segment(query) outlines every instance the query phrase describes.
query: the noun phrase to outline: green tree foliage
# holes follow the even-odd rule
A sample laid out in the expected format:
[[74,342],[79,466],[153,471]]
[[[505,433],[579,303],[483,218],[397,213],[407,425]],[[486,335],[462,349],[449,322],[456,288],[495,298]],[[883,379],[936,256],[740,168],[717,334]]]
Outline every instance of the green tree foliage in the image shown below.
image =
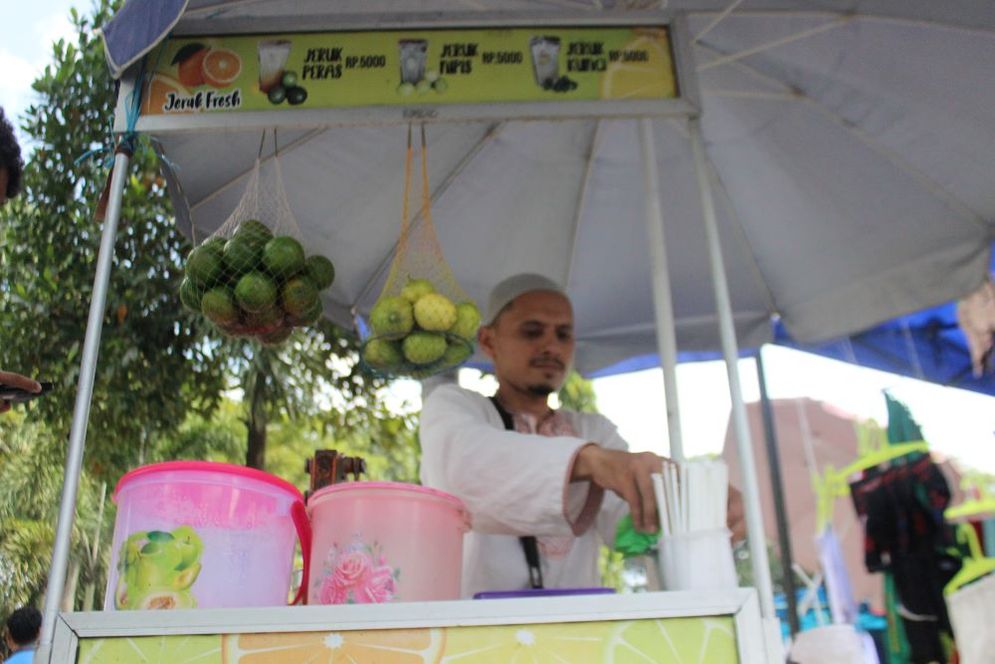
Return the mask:
[[[64,447],[60,440],[47,431],[43,425],[22,420],[23,415],[7,415],[0,425],[0,607],[14,607],[27,604],[38,605],[44,591],[50,559],[62,482],[62,464],[51,464],[51,459],[61,457]],[[98,532],[109,534],[108,524],[98,520],[101,485],[86,474],[81,480],[76,519],[73,532],[72,569],[73,582],[82,595],[87,585],[102,589],[105,583],[106,565],[99,554],[95,560],[91,555],[93,540]]]
[[[342,452],[369,457],[371,476],[411,480],[415,475],[417,450],[411,418],[392,415],[376,399],[383,383],[359,373],[355,342],[329,323],[298,333],[284,346],[275,350],[220,337],[202,316],[185,313],[177,296],[184,258],[192,246],[177,230],[152,149],[139,140],[126,183],[103,324],[70,565],[70,595],[75,582],[77,608],[94,588],[100,605],[114,508],[109,503],[100,519],[99,505],[123,473],[140,464],[179,458],[265,464],[267,433],[297,445],[279,453],[276,465],[300,486],[304,457],[319,447],[340,447]],[[27,424],[9,415],[0,430],[0,598],[4,606],[36,601],[45,584],[56,513],[102,226],[93,213],[109,175],[104,152],[95,159],[76,160],[87,151],[108,147],[116,93],[95,28],[106,21],[121,1],[99,0],[90,15],[70,14],[77,33],[72,41],[55,43],[50,64],[33,84],[36,99],[21,124],[29,139],[22,195],[0,210],[0,366],[56,383],[53,392],[31,405]],[[296,436],[290,429],[305,433],[312,424],[317,434]]]
[[358,346],[356,340],[325,319],[315,325],[296,330],[285,345],[271,348],[253,342],[229,343],[233,350],[232,359],[244,397],[247,430],[246,465],[257,468],[268,468],[266,458],[269,424],[275,421],[310,421],[325,430],[333,430],[340,441],[351,437],[369,441],[369,436],[379,434],[378,444],[389,450],[395,443],[407,446],[412,454],[418,449],[411,434],[412,420],[393,416],[382,407],[378,395],[387,382],[363,372],[358,361]]
[[[295,333],[293,341],[275,349],[219,337],[201,316],[184,313],[177,297],[183,258],[191,247],[172,222],[164,181],[156,174],[155,154],[140,141],[125,191],[106,310],[88,437],[88,467],[102,476],[115,477],[144,458],[153,458],[148,447],[185,420],[189,410],[208,415],[225,389],[242,389],[246,410],[246,465],[264,468],[267,424],[282,414],[291,418],[314,415],[324,408],[341,408],[340,428],[353,429],[378,424],[379,415],[370,420],[365,411],[383,382],[362,375],[356,365],[356,343],[329,323]],[[57,43],[53,50],[53,62],[33,85],[40,102],[30,108],[25,128],[35,147],[25,174],[25,194],[3,212],[0,257],[7,267],[0,279],[0,290],[7,300],[0,324],[0,365],[55,381],[58,388],[40,404],[39,414],[58,435],[68,432],[101,228],[92,216],[108,171],[98,160],[75,161],[88,149],[102,145],[109,134],[115,96],[114,84],[107,71],[102,48],[92,29],[110,16],[111,4],[104,0],[91,18],[72,14],[77,33],[77,44]],[[339,403],[321,397],[335,392]]]
[[[57,42],[53,47],[52,62],[32,85],[38,101],[28,109],[23,127],[32,141],[21,195],[0,212],[0,292],[3,298],[3,315],[0,319],[0,366],[55,382],[54,392],[38,402],[37,413],[57,438],[67,435],[71,419],[101,231],[93,213],[109,172],[100,159],[76,160],[88,150],[104,145],[110,134],[116,90],[93,27],[107,21],[112,7],[103,0],[90,18],[71,12],[77,43]],[[180,260],[190,247],[172,223],[163,180],[157,174],[154,153],[140,142],[125,186],[88,429],[88,468],[99,476],[112,479],[136,463],[141,441],[175,427],[192,407],[210,411],[224,387],[223,357],[216,351],[219,344],[201,319],[184,313],[176,295],[181,275]]]
[[[742,587],[754,586],[753,571],[749,549],[746,540],[734,545],[734,554],[735,566],[739,584]],[[779,551],[774,542],[766,541],[770,575],[774,592],[784,592],[784,572]],[[800,585],[796,581],[796,586]]]
[[267,470],[284,478],[300,487],[307,487],[309,480],[304,468],[304,459],[311,457],[318,449],[332,449],[345,456],[361,457],[366,461],[368,479],[417,483],[419,465],[417,435],[414,425],[415,416],[411,413],[403,414],[392,413],[380,405],[375,405],[366,412],[367,422],[363,427],[338,428],[333,419],[321,414],[306,418],[290,419],[284,415],[270,426],[271,451],[267,458]]
[[563,407],[579,412],[597,413],[596,398],[591,381],[584,378],[575,371],[571,371],[559,393],[559,398]]

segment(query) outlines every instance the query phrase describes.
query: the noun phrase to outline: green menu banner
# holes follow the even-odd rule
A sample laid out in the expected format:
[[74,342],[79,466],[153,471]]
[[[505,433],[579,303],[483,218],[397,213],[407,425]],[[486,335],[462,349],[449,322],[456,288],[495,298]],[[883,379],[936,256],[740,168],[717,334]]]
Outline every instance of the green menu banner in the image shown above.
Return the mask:
[[669,27],[611,27],[456,29],[318,33],[169,39],[146,57],[150,73],[144,84],[142,114],[151,115],[252,111],[462,104],[620,100],[673,100],[678,94]]

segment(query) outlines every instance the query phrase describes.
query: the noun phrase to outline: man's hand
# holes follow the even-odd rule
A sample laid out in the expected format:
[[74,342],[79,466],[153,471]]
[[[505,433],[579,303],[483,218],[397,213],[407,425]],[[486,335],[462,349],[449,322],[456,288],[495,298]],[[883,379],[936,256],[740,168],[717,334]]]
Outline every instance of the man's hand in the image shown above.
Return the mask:
[[727,526],[732,534],[732,542],[738,542],[746,538],[747,532],[745,517],[745,510],[743,502],[742,493],[730,484],[728,488],[727,513]]
[[613,491],[628,503],[635,529],[645,532],[655,532],[658,528],[659,521],[656,501],[651,474],[662,472],[664,458],[648,452],[635,453],[606,449],[594,444],[590,444],[581,449],[577,455],[571,475],[571,480],[588,480],[605,489]]
[[[41,385],[37,382],[29,378],[19,374],[10,372],[0,371],[0,384],[25,390],[34,393],[39,393],[41,390]],[[0,399],[0,413],[5,412],[11,408],[11,403],[6,400]]]

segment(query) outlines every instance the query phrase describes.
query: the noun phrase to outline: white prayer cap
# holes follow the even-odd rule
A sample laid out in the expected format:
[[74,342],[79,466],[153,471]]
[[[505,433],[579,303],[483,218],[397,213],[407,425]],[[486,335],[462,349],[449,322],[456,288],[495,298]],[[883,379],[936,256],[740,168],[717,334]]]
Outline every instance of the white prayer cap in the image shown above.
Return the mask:
[[486,314],[483,320],[485,325],[491,325],[505,307],[520,295],[536,291],[552,291],[566,296],[565,292],[561,286],[547,277],[532,273],[522,273],[505,279],[494,287],[489,297]]

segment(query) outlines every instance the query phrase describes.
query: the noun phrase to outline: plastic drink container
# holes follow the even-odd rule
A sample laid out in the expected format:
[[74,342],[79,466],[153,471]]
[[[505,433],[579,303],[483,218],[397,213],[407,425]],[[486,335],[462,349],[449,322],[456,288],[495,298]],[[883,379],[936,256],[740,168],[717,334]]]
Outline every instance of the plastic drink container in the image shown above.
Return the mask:
[[122,477],[113,495],[118,508],[114,532],[111,569],[104,601],[104,610],[256,607],[286,605],[289,595],[295,543],[299,536],[304,554],[304,580],[309,572],[310,530],[301,494],[294,486],[275,476],[254,469],[222,463],[181,461],[156,464],[135,469]]
[[737,588],[737,581],[729,531],[724,528],[717,528],[690,532],[661,537],[658,544],[658,559],[664,590],[719,590]]
[[452,600],[460,598],[463,536],[469,528],[469,516],[460,499],[441,491],[415,485],[386,482],[353,482],[328,486],[315,493],[307,503],[314,535],[311,553],[314,569],[308,592],[308,604],[378,603],[394,601]]

